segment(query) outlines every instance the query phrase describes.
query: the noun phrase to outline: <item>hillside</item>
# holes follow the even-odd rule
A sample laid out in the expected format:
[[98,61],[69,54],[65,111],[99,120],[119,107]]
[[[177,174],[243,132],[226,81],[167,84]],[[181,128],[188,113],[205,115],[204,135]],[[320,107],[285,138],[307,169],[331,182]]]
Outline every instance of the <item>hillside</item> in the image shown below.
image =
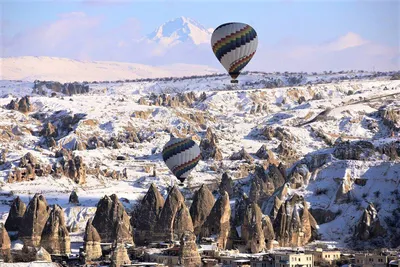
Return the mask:
[[112,80],[119,80],[145,78],[172,77],[212,74],[217,72],[217,70],[206,66],[185,64],[173,64],[161,67],[156,67],[147,65],[121,62],[95,61],[81,61],[64,58],[46,57],[35,57],[28,56],[24,57],[18,57],[4,58],[0,59],[1,70],[1,80],[21,80],[25,81],[44,80],[54,80],[62,82]]
[[[0,103],[1,148],[8,150],[0,167],[0,221],[6,221],[10,201],[17,195],[26,203],[37,192],[44,194],[49,204],[59,204],[65,209],[68,225],[76,221],[79,225],[79,231],[72,234],[74,240],[81,240],[86,222],[95,212],[97,203],[102,196],[116,193],[129,211],[148,189],[151,183],[155,183],[165,198],[170,185],[177,182],[163,162],[160,153],[171,132],[179,136],[192,136],[198,144],[212,132],[218,138],[216,145],[222,158],[214,156],[200,161],[188,182],[188,187],[181,190],[189,205],[194,190],[204,183],[216,190],[224,172],[234,179],[236,192],[264,195],[265,191],[254,191],[255,164],[266,166],[265,176],[272,172],[269,165],[282,163],[286,168],[286,182],[274,188],[274,194],[258,200],[265,216],[273,214],[277,195],[283,204],[297,194],[305,199],[318,224],[318,239],[325,241],[335,241],[338,246],[356,247],[362,244],[366,246],[398,246],[398,221],[392,220],[400,215],[400,198],[399,129],[400,81],[386,77],[340,81],[331,79],[341,74],[323,76],[331,83],[310,84],[318,78],[312,75],[305,77],[304,85],[275,88],[262,88],[264,74],[249,74],[242,77],[243,87],[235,90],[223,90],[226,86],[225,77],[205,77],[183,80],[89,84],[89,93],[67,96],[57,91],[53,97],[32,94],[32,82],[3,82]],[[63,175],[46,175],[27,181],[9,183],[8,180],[20,163],[20,158],[30,152],[41,164],[54,166],[58,160],[54,153],[63,147],[73,150],[74,156],[81,156],[86,166],[86,182],[81,184]],[[354,229],[360,227],[360,218],[371,202],[376,210],[379,223],[385,230],[384,238],[371,235],[359,243]],[[11,94],[21,97],[29,93],[31,110],[26,113],[5,108],[15,98]],[[168,100],[157,94],[161,92],[186,92],[194,90],[194,94]],[[54,137],[55,147],[49,149],[48,136],[52,132],[48,122],[58,129]],[[76,191],[80,200],[80,207],[67,202],[72,190]],[[233,209],[241,194],[235,193],[230,200]],[[258,150],[263,146],[270,153],[268,157]],[[128,135],[138,137],[127,141]],[[157,173],[153,177],[153,167]]]

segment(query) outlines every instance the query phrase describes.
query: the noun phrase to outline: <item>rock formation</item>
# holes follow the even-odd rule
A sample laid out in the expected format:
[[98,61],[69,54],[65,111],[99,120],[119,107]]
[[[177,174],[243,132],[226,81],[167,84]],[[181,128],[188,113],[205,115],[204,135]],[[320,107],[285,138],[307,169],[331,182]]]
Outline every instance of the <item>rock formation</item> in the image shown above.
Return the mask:
[[271,182],[274,186],[275,190],[276,189],[284,185],[286,181],[284,176],[282,174],[278,167],[273,164],[268,167],[268,182]]
[[295,194],[292,197],[281,204],[278,211],[273,223],[274,230],[276,238],[280,245],[281,246],[302,246],[306,244],[316,237],[317,230],[317,226],[315,220],[309,212],[307,204],[302,197]]
[[393,131],[399,131],[400,127],[400,112],[397,106],[383,106],[379,108],[379,114],[383,121],[383,123]]
[[124,245],[122,244],[117,244],[113,251],[111,255],[111,262],[110,267],[120,267],[121,265],[130,264],[131,264],[131,260],[130,260],[126,249]]
[[73,159],[69,159],[67,163],[65,164],[64,169],[64,174],[68,177],[72,179],[78,184],[82,184],[86,183],[86,165],[87,164],[83,163],[83,159],[81,156],[77,156]]
[[256,176],[254,177],[253,177],[250,188],[249,198],[250,202],[259,203],[261,203],[270,196],[270,192],[269,192],[267,184],[261,179],[257,176]]
[[231,155],[229,159],[232,160],[244,160],[248,163],[250,164],[254,162],[254,160],[247,151],[243,148],[238,152],[236,152]]
[[217,235],[217,243],[220,248],[225,249],[228,240],[230,228],[230,222],[231,210],[229,200],[229,196],[226,191],[222,196],[218,198],[205,222],[202,226],[200,236],[203,237],[209,237],[213,235]]
[[206,185],[203,184],[200,189],[196,191],[193,197],[193,201],[190,210],[190,215],[192,219],[194,228],[194,232],[197,236],[199,234],[202,226],[205,221],[210,213],[215,203],[215,200],[213,195]]
[[180,240],[180,238],[185,231],[195,232],[194,231],[194,229],[191,216],[190,215],[189,209],[187,208],[186,204],[183,203],[177,213],[174,219],[173,226],[173,240]]
[[163,207],[156,225],[155,230],[154,228],[155,239],[161,241],[174,240],[174,233],[173,235],[174,223],[175,217],[177,213],[182,207],[182,205],[186,205],[184,202],[184,197],[176,186],[173,186],[169,192],[168,196]]
[[212,131],[210,127],[207,130],[205,137],[201,140],[200,145],[201,153],[203,161],[204,160],[211,158],[215,159],[216,160],[222,160],[222,154],[220,150],[217,145],[218,144],[218,140],[216,136]]
[[337,158],[343,160],[364,160],[375,153],[374,146],[371,142],[365,141],[358,141],[354,142],[346,141],[345,142],[341,142],[335,146],[335,151],[334,149],[333,155]]
[[29,262],[39,261],[46,262],[52,262],[51,257],[51,256],[43,247],[39,247],[24,245],[22,249],[21,254],[19,257],[18,261]]
[[296,165],[296,166],[291,174],[289,175],[288,180],[290,182],[291,188],[296,189],[308,184],[309,180],[310,180],[311,174],[305,164],[298,164],[300,165]]
[[132,217],[135,221],[136,228],[135,235],[135,243],[139,245],[143,245],[153,238],[154,228],[157,222],[159,216],[164,205],[165,200],[160,193],[154,183],[152,183],[148,191],[144,197],[139,205],[137,212],[137,217],[133,213]]
[[27,113],[32,111],[33,109],[31,105],[29,96],[24,96],[26,97],[22,97],[18,102],[18,99],[14,101],[15,100],[11,100],[11,101],[7,106],[6,104],[6,109],[13,110],[17,110],[23,113]]
[[22,219],[19,228],[19,238],[23,241],[25,245],[30,246],[39,246],[40,244],[42,232],[45,226],[50,214],[50,209],[44,196],[39,194],[35,194],[33,198],[32,198]]
[[11,242],[8,234],[6,229],[2,223],[0,223],[0,259],[1,259],[5,262],[10,262],[12,261],[11,252]]
[[113,194],[110,196],[105,195],[97,204],[97,209],[92,223],[98,232],[101,238],[102,242],[112,242],[116,241],[120,242],[133,244],[132,230],[128,214],[127,214],[123,205],[115,194]]
[[51,138],[57,138],[58,134],[57,132],[57,128],[50,122],[48,122],[44,124],[42,130],[40,131],[40,135],[46,137]]
[[48,219],[42,233],[41,242],[41,246],[47,250],[51,254],[68,254],[71,252],[70,247],[70,241],[69,232],[66,225],[64,211],[60,206],[56,204],[51,211]]
[[26,206],[24,202],[17,196],[13,201],[13,202],[10,209],[9,214],[5,223],[5,228],[9,231],[19,231],[20,224],[26,210]]
[[272,249],[273,242],[275,238],[275,235],[272,222],[269,216],[265,216],[262,220],[262,226],[266,249]]
[[266,246],[265,247],[265,242],[263,229],[262,224],[262,213],[260,207],[255,203],[251,203],[246,209],[243,223],[241,227],[241,237],[245,240],[246,244],[246,248],[252,253],[258,253],[264,250]]
[[77,194],[76,191],[72,191],[69,197],[69,203],[72,204],[79,204],[79,199]]
[[233,226],[240,226],[243,224],[245,211],[246,211],[247,207],[250,203],[249,197],[245,194],[243,194],[239,201],[238,198],[235,202],[235,211],[233,223]]
[[356,224],[355,234],[356,238],[360,240],[364,241],[378,237],[383,237],[386,233],[385,229],[382,227],[378,216],[378,213],[372,203],[370,203],[368,207],[364,210],[362,215],[357,225]]
[[261,159],[266,160],[267,160],[269,164],[273,164],[277,165],[278,163],[272,151],[267,149],[266,145],[264,144],[263,144],[256,153],[256,156]]
[[198,267],[202,266],[200,254],[199,254],[196,243],[196,237],[193,233],[189,231],[185,231],[181,236],[180,242],[179,259],[181,265],[187,267]]
[[222,195],[225,190],[228,193],[229,197],[233,197],[233,181],[231,177],[230,178],[226,172],[224,172],[222,176],[221,182],[219,186],[219,191],[220,195],[221,193]]
[[86,262],[98,259],[102,256],[102,250],[100,245],[101,241],[100,235],[98,233],[96,229],[92,224],[92,219],[89,219],[86,226],[85,231],[84,238],[84,242],[85,260]]

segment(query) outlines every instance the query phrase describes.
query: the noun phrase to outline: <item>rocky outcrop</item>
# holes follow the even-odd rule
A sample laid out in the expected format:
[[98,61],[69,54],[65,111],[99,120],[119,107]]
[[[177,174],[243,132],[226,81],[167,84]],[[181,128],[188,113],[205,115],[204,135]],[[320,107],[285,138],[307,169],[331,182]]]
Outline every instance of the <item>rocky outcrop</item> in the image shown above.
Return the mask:
[[231,177],[225,172],[224,172],[222,176],[221,182],[219,186],[219,193],[222,194],[226,191],[228,193],[229,197],[233,197],[233,181]]
[[400,127],[400,111],[398,107],[394,106],[384,106],[380,108],[379,109],[379,114],[383,121],[383,123],[393,131],[399,131]]
[[310,209],[309,211],[315,219],[318,224],[322,224],[327,223],[334,220],[338,215],[338,214],[326,209]]
[[5,262],[12,262],[11,251],[11,242],[8,234],[6,229],[3,224],[4,223],[0,223],[0,259],[1,259]]
[[57,93],[61,93],[65,95],[71,96],[77,94],[84,94],[89,92],[89,85],[84,82],[84,83],[75,82],[73,83],[67,83],[61,84],[60,82],[46,81],[40,81],[36,80],[34,84],[33,91],[33,93],[37,93],[41,95],[45,95],[47,94],[45,90],[46,89],[51,90],[52,94],[52,96]]
[[113,251],[111,255],[111,262],[110,267],[120,267],[121,265],[130,264],[131,264],[131,260],[130,260],[126,249],[124,245],[122,244],[117,244]]
[[278,165],[278,163],[272,151],[267,149],[266,145],[264,143],[256,153],[255,155],[259,158],[265,160],[270,164],[273,164]]
[[337,190],[335,199],[335,203],[348,203],[354,198],[351,190],[352,188],[353,182],[351,178],[349,173],[346,173],[346,174],[343,180],[341,180],[339,186]]
[[39,194],[35,194],[31,200],[23,217],[19,229],[19,238],[23,241],[25,245],[30,246],[34,246],[36,247],[40,245],[41,238],[42,232],[45,226],[50,214],[50,209],[44,196]]
[[285,177],[283,176],[281,171],[278,168],[278,167],[273,164],[268,167],[268,172],[267,181],[273,184],[274,188],[276,189],[282,186],[286,183]]
[[205,222],[202,226],[200,236],[203,237],[209,237],[213,235],[217,236],[216,240],[220,248],[225,249],[228,240],[230,228],[230,222],[231,210],[229,200],[229,196],[226,191],[222,196],[218,198]]
[[8,149],[2,149],[0,152],[0,165],[2,165],[6,163],[7,161],[7,159]]
[[51,257],[51,256],[43,247],[39,247],[24,245],[22,249],[21,254],[18,258],[19,258],[18,261],[27,262],[41,261],[42,262],[52,262]]
[[128,214],[127,214],[123,205],[115,194],[113,194],[110,196],[105,195],[97,204],[97,209],[92,223],[98,232],[101,238],[102,242],[112,242],[116,241],[122,243],[128,243],[133,244],[132,230]]
[[10,183],[17,182],[34,180],[37,176],[46,176],[50,174],[52,170],[51,165],[41,164],[39,162],[32,154],[32,153],[29,152],[23,156],[20,160],[19,166],[17,169],[16,167],[14,172],[10,172],[9,175],[7,182]]
[[73,159],[69,159],[66,163],[64,167],[64,174],[78,184],[82,184],[86,183],[86,165],[87,164],[83,163],[83,158],[80,156],[75,156],[75,158]]
[[333,155],[337,158],[343,160],[365,160],[370,156],[374,154],[375,150],[374,151],[374,146],[371,142],[365,141],[358,141],[354,142],[346,141],[345,142],[341,142],[335,146],[335,151],[334,149]]
[[155,236],[156,240],[170,240],[168,241],[174,240],[174,224],[177,213],[181,210],[183,205],[185,205],[183,196],[177,187],[178,186],[173,186],[170,190],[164,205],[161,212],[155,228]]
[[58,205],[54,205],[53,209],[51,210],[50,215],[43,230],[41,240],[41,246],[47,250],[51,254],[68,254],[71,252],[70,247],[70,241],[69,232],[66,225],[64,212],[62,208]]
[[6,221],[5,224],[5,228],[9,231],[19,231],[20,226],[21,222],[22,219],[26,210],[26,206],[24,202],[17,196],[13,201]]
[[290,183],[290,187],[294,189],[297,189],[303,186],[308,184],[309,180],[310,180],[311,174],[305,164],[298,164],[298,166],[297,164],[290,175],[289,174],[288,180]]
[[299,155],[298,154],[294,148],[294,144],[290,141],[286,140],[283,140],[279,145],[276,150],[279,155],[280,159],[288,164],[292,164],[293,163],[299,159]]
[[72,204],[79,204],[79,199],[77,194],[76,191],[72,191],[69,197],[69,203]]
[[194,229],[191,216],[189,210],[185,204],[182,204],[176,215],[174,219],[173,226],[173,234],[174,240],[179,240],[183,233],[187,231],[194,232]]
[[262,226],[265,243],[266,249],[272,249],[273,242],[275,238],[275,235],[272,222],[269,216],[265,216],[262,220]]
[[200,232],[203,224],[207,218],[211,211],[215,203],[215,199],[213,195],[206,185],[203,184],[200,189],[196,191],[193,197],[193,201],[190,208],[190,215],[193,222],[194,232],[197,236]]
[[250,202],[257,203],[261,203],[265,200],[270,196],[270,190],[268,190],[268,186],[262,179],[257,176],[254,176],[251,183],[249,197]]
[[236,152],[231,155],[229,159],[232,160],[244,160],[248,163],[250,164],[254,162],[254,160],[247,151],[243,148],[238,152]]
[[243,223],[244,219],[244,215],[248,205],[250,204],[250,200],[248,196],[245,194],[243,194],[240,199],[236,199],[235,203],[235,207],[234,211],[235,211],[233,222],[233,226],[241,226]]
[[179,259],[180,263],[182,266],[193,267],[198,267],[202,266],[200,254],[199,254],[196,243],[196,237],[193,233],[189,231],[185,231],[181,236],[180,240]]
[[140,203],[138,209],[132,216],[134,219],[136,228],[135,235],[135,243],[138,245],[144,245],[149,241],[153,239],[154,228],[157,222],[159,216],[164,205],[164,199],[158,190],[154,183],[152,183],[148,191]]
[[315,238],[317,231],[317,226],[315,220],[309,212],[307,204],[302,197],[295,194],[289,199],[281,204],[278,211],[273,223],[274,230],[276,238],[280,245],[281,246],[303,246]]
[[46,137],[51,138],[49,137],[56,138],[57,138],[58,134],[57,129],[51,122],[48,122],[44,124],[42,130],[40,131],[40,135]]
[[211,128],[207,128],[207,131],[205,137],[201,139],[200,146],[199,146],[201,151],[202,159],[205,160],[211,158],[217,160],[222,160],[222,154],[220,150],[217,145],[218,144],[218,140],[216,135],[212,132]]
[[86,262],[98,259],[102,256],[102,251],[100,243],[101,243],[101,239],[96,229],[92,224],[92,219],[89,219],[86,225],[84,237],[84,242],[85,260]]
[[371,202],[368,207],[364,210],[361,217],[358,222],[356,226],[355,233],[356,238],[360,240],[364,241],[379,237],[383,237],[386,233],[385,229],[382,226],[379,219],[378,214],[373,204]]
[[18,102],[18,99],[14,100],[10,100],[12,101],[7,105],[6,104],[6,109],[13,110],[17,110],[23,113],[27,113],[33,111],[33,108],[30,102],[30,97],[28,96],[24,96],[26,97],[22,97]]
[[246,249],[252,253],[258,253],[264,250],[266,246],[265,247],[265,242],[263,229],[262,224],[262,213],[260,207],[255,203],[251,203],[246,209],[243,223],[241,227],[241,235],[242,239],[246,241]]

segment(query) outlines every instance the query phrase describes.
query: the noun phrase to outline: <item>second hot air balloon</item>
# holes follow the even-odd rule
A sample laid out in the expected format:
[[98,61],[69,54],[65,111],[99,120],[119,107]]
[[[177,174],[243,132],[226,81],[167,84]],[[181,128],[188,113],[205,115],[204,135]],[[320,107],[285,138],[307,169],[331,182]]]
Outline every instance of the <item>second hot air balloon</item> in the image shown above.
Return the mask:
[[228,72],[232,79],[230,83],[238,83],[236,79],[240,74],[242,70],[250,61],[256,52],[258,44],[258,39],[256,31],[248,24],[236,22],[231,22],[220,25],[213,32],[211,39],[212,50],[219,61]]
[[162,156],[164,161],[167,166],[181,183],[180,185],[183,185],[183,183],[190,173],[196,166],[201,158],[201,154],[199,146],[190,138],[177,138],[171,135],[171,138],[165,145],[162,152]]

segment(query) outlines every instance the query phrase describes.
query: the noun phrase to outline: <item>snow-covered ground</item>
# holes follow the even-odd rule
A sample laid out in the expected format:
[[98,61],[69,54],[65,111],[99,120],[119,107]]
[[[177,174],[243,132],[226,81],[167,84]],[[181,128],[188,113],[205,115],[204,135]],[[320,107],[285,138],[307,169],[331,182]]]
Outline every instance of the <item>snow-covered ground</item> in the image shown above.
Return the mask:
[[[136,201],[141,198],[153,181],[160,189],[162,194],[166,197],[168,186],[177,181],[165,165],[160,154],[163,146],[169,139],[166,128],[186,129],[190,124],[200,139],[204,135],[207,127],[212,127],[219,140],[218,144],[224,158],[221,164],[232,172],[242,162],[228,160],[229,156],[243,148],[252,155],[264,144],[278,156],[276,149],[280,142],[276,139],[268,140],[259,136],[258,132],[267,125],[285,127],[295,138],[292,148],[300,159],[330,148],[325,141],[315,135],[315,128],[335,139],[340,136],[353,140],[371,140],[375,142],[385,142],[399,138],[398,134],[390,138],[388,129],[373,113],[389,101],[400,104],[400,82],[386,79],[360,80],[265,89],[214,90],[226,88],[227,77],[209,77],[189,80],[91,84],[89,94],[60,97],[30,96],[35,111],[50,115],[60,110],[73,114],[82,113],[86,115],[67,136],[58,142],[67,146],[72,140],[85,140],[89,137],[96,136],[110,137],[115,136],[127,127],[133,127],[141,134],[151,136],[148,140],[131,147],[123,143],[120,149],[102,148],[93,150],[73,151],[77,155],[81,155],[89,169],[99,164],[101,169],[122,170],[127,169],[128,178],[121,180],[88,175],[86,184],[78,185],[68,178],[40,177],[33,181],[10,184],[6,182],[10,168],[0,168],[0,221],[6,221],[9,207],[6,203],[18,195],[26,204],[35,193],[43,193],[50,204],[60,204],[65,210],[68,224],[77,223],[82,231],[88,218],[94,214],[96,204],[102,196],[116,193],[120,198],[126,198],[124,204],[129,210]],[[378,201],[381,205],[379,216],[389,216],[394,208],[390,192],[400,188],[400,166],[398,161],[389,162],[386,157],[372,161],[346,161],[335,160],[322,166],[307,186],[291,191],[303,195],[313,208],[329,209],[334,212],[340,209],[342,213],[332,222],[320,225],[320,231],[324,240],[342,241],[349,236],[367,203]],[[171,107],[143,105],[138,104],[139,98],[168,90],[173,91],[195,91],[197,95],[205,91],[207,98],[193,107]],[[8,147],[7,161],[16,163],[29,151],[43,163],[54,163],[53,151],[36,147],[39,137],[24,133],[13,141],[0,143],[0,149]],[[34,132],[42,128],[41,123],[30,115],[0,108],[0,130],[6,127],[25,127]],[[333,202],[339,184],[337,180],[344,179],[347,173],[356,178],[369,179],[365,187],[354,185],[353,192],[360,200],[357,205],[351,203],[337,204]],[[33,82],[0,81],[0,106],[4,106],[17,96],[31,94]],[[209,160],[200,162],[192,173],[189,188],[205,183],[215,183],[221,179],[222,172],[211,171],[210,167],[219,163]],[[326,119],[303,126],[298,126],[328,108],[333,108]],[[68,197],[72,190],[76,190],[80,200],[80,206],[68,205]],[[261,73],[242,76],[241,83],[259,81]],[[201,114],[205,119],[205,127],[189,118],[189,114]],[[138,118],[133,115],[135,111],[151,111],[147,119]],[[266,105],[266,110],[251,114],[253,104]],[[144,171],[146,166],[155,166],[157,171],[156,178]],[[369,121],[377,121],[379,128],[374,130],[366,126]],[[328,188],[325,195],[315,195],[316,188]],[[371,98],[390,94],[394,96],[377,100],[365,101]],[[123,161],[115,160],[120,154],[128,158]],[[378,189],[381,193],[381,198],[377,200],[374,193]],[[299,96],[304,96],[305,101],[299,104]],[[309,80],[316,79],[310,75]]]

